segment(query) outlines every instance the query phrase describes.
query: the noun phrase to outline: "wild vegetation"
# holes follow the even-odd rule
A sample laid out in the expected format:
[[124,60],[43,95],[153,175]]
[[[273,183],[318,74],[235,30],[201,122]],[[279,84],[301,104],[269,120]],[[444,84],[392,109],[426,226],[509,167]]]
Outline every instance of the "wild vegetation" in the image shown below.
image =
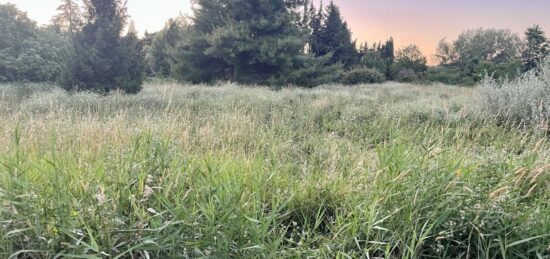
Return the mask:
[[122,258],[211,257],[365,257],[406,258],[430,257],[491,258],[499,257],[546,258],[550,255],[550,203],[549,145],[544,131],[502,123],[496,113],[482,109],[490,101],[478,92],[509,88],[465,88],[440,85],[422,86],[395,84],[351,86],[326,86],[314,89],[284,88],[276,91],[261,87],[245,87],[237,85],[194,86],[165,82],[149,82],[138,95],[78,93],[70,94],[53,85],[30,84],[2,85],[0,99],[0,205],[0,256],[9,258],[98,257]]
[[523,38],[506,29],[468,29],[453,42],[441,41],[437,50],[438,66],[432,66],[414,43],[397,50],[393,39],[371,45],[355,41],[338,6],[331,2],[327,7],[300,0],[195,0],[194,16],[170,19],[163,30],[138,37],[123,0],[63,0],[49,26],[39,26],[13,4],[0,5],[0,192],[0,258],[400,258],[550,258],[550,130],[550,65],[548,40],[539,25],[530,27]]
[[124,0],[62,0],[57,13],[48,26],[39,26],[22,11],[12,4],[0,5],[0,31],[3,36],[0,40],[0,82],[51,82],[60,84],[70,91],[91,91],[103,93],[119,90],[129,93],[139,92],[145,76],[175,79],[183,83],[214,83],[218,81],[229,81],[242,84],[313,87],[325,84],[375,83],[385,81],[424,83],[439,82],[458,85],[475,85],[487,76],[500,80],[511,80],[537,67],[550,51],[550,45],[544,31],[537,25],[528,28],[523,38],[507,29],[468,29],[450,43],[445,40],[440,41],[435,57],[438,63],[428,67],[428,59],[414,43],[397,49],[393,38],[377,43],[357,43],[338,6],[331,2],[326,6],[316,5],[307,0],[247,0],[239,1],[217,0],[199,0],[195,2],[192,16],[168,19],[165,29],[138,37]]

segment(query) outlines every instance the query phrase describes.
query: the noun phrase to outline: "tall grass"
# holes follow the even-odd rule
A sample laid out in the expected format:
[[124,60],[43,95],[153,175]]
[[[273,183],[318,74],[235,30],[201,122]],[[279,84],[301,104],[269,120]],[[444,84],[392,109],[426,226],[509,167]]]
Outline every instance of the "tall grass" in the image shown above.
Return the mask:
[[550,59],[547,62],[540,65],[540,67],[522,75],[516,79],[502,82],[488,78],[481,83],[481,105],[480,110],[485,117],[492,117],[501,123],[511,125],[527,127],[546,134],[550,132],[548,127],[550,124]]
[[0,106],[0,258],[141,258],[230,257],[263,258],[267,257],[388,258],[449,257],[454,258],[544,258],[550,256],[549,151],[545,138],[529,132],[500,127],[492,120],[479,119],[473,106],[479,90],[441,86],[417,86],[393,84],[350,87],[328,86],[317,89],[282,89],[278,91],[233,85],[207,86],[186,86],[159,82],[146,86],[141,94],[130,96],[117,95],[101,96],[85,93],[71,95],[51,87],[42,91],[40,86],[26,86],[25,94],[18,94],[17,86],[3,86]]

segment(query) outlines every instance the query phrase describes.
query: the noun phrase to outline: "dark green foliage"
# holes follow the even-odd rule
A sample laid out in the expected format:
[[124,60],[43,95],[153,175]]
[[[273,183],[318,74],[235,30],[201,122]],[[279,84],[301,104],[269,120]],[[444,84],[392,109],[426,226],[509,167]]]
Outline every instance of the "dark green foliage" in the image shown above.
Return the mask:
[[35,38],[24,41],[23,46],[25,50],[18,58],[19,68],[19,77],[18,81],[45,82],[58,82],[62,77],[65,70],[65,63],[68,57],[67,49],[70,47],[68,40],[51,28],[45,28],[39,30]]
[[318,56],[322,56],[332,54],[330,64],[341,63],[348,67],[357,64],[358,60],[358,54],[355,46],[356,42],[352,40],[352,36],[347,24],[343,19],[341,15],[340,10],[332,1],[326,9],[326,18],[324,18],[322,26],[319,33],[319,37],[314,36],[315,40],[318,40],[315,55]]
[[321,42],[321,34],[323,22],[325,18],[325,15],[323,11],[323,4],[321,1],[320,7],[317,11],[314,6],[312,2],[309,11],[309,33],[310,33],[308,41],[309,47],[309,53],[310,53],[316,56],[320,56],[322,51]]
[[227,75],[228,65],[219,57],[208,55],[206,55],[205,50],[209,48],[209,45],[206,39],[205,40],[206,35],[202,35],[195,31],[192,31],[189,38],[184,40],[178,44],[178,49],[174,54],[174,58],[176,61],[173,66],[174,77],[179,80],[193,82],[191,83],[210,82],[220,80],[227,79]]
[[347,85],[363,84],[376,83],[380,83],[385,81],[385,75],[374,69],[364,68],[355,68],[344,73],[341,82]]
[[539,26],[535,25],[527,30],[525,48],[518,36],[507,30],[485,29],[466,30],[452,44],[442,40],[437,49],[438,67],[428,69],[426,59],[415,45],[408,46],[396,53],[393,38],[370,47],[366,44],[357,49],[350,30],[339,9],[334,3],[316,8],[312,0],[197,0],[194,10],[193,22],[189,23],[183,18],[169,20],[162,31],[146,35],[141,41],[129,26],[125,0],[84,0],[84,15],[76,0],[63,0],[49,28],[40,28],[22,12],[10,4],[0,6],[0,81],[61,81],[67,90],[84,90],[105,93],[118,89],[130,93],[140,91],[146,70],[148,76],[170,77],[195,83],[225,80],[248,84],[296,85],[310,87],[321,84],[346,81],[362,83],[371,80],[355,78],[377,78],[370,73],[377,70],[388,80],[411,82],[422,80],[471,85],[488,75],[498,79],[513,78],[521,71],[530,71],[550,53],[550,43]]
[[43,82],[45,81],[54,82],[59,80],[64,69],[63,64],[66,58],[67,41],[63,36],[48,28],[38,28],[35,22],[29,19],[25,13],[17,9],[13,4],[0,5],[0,82],[26,81],[37,82]]
[[395,61],[395,57],[394,42],[392,37],[383,44],[379,43],[369,47],[367,43],[365,43],[360,47],[359,52],[359,64],[367,68],[375,69],[382,73],[386,78],[386,79],[391,80],[393,76],[392,69],[391,69]]
[[325,84],[335,83],[339,82],[343,72],[343,64],[336,64],[332,65],[328,64],[330,56],[319,57],[315,57],[311,55],[302,55],[297,58],[294,69],[289,70],[287,74],[281,75],[277,78],[270,79],[269,84],[276,85],[291,85],[307,87],[313,87]]
[[183,41],[188,30],[188,26],[184,18],[181,17],[176,19],[169,19],[164,29],[159,32],[149,36],[150,43],[146,45],[145,53],[146,53],[147,72],[150,76],[169,77],[172,73],[174,63],[173,54],[178,44]]
[[3,5],[0,5],[0,36],[0,50],[13,53],[17,53],[22,47],[21,43],[26,39],[33,38],[36,34],[36,23],[28,18],[27,13],[20,11],[14,4],[7,4]]
[[379,50],[378,50],[375,45],[371,50],[366,43],[361,47],[360,52],[360,65],[361,65],[367,68],[375,69],[380,72],[385,74],[388,68],[388,66],[387,61],[383,59],[381,54]]
[[537,24],[527,29],[525,33],[526,41],[526,47],[522,53],[522,61],[523,71],[525,72],[535,68],[546,58],[550,52],[550,45],[544,31]]
[[392,73],[391,68],[394,62],[395,58],[395,49],[394,42],[393,38],[390,38],[384,45],[380,46],[379,45],[379,50],[381,58],[386,61],[386,71],[385,71],[387,79],[392,79]]
[[521,69],[522,67],[521,60],[517,59],[512,59],[508,61],[496,64],[491,62],[481,62],[477,67],[473,77],[475,81],[480,81],[486,76],[490,76],[499,79],[513,79],[520,75]]
[[302,11],[301,15],[300,12],[295,12],[298,16],[297,20],[299,25],[302,30],[308,33],[311,33],[310,28],[310,23],[312,18],[312,14],[311,11],[315,12],[315,8],[313,4],[313,3],[308,0],[304,0],[302,4],[301,3]]
[[425,74],[425,80],[429,82],[439,82],[452,85],[458,85],[471,86],[475,84],[474,79],[466,74],[459,68],[454,66],[449,66],[442,65],[438,66],[429,68]]
[[128,93],[136,93],[140,91],[144,78],[145,65],[141,42],[137,36],[137,32],[131,27],[128,33],[122,40],[122,49],[123,53],[122,66],[122,70],[126,73],[123,73],[118,79],[118,84],[125,86],[123,90]]
[[154,63],[154,57],[152,54],[153,43],[155,39],[160,32],[156,32],[150,33],[146,30],[143,37],[141,40],[141,44],[143,48],[142,50],[145,64],[144,63],[145,68],[145,72],[146,76],[156,76],[155,69],[153,69]]
[[143,79],[141,75],[143,72],[141,51],[133,30],[126,36],[121,36],[127,25],[126,5],[122,0],[85,0],[87,22],[75,38],[75,48],[72,56],[67,79],[64,85],[67,90],[82,90],[106,93],[115,90],[120,90],[130,93],[134,93],[140,90]]
[[294,68],[297,57],[303,54],[304,41],[301,31],[288,7],[287,2],[282,0],[237,0],[233,1],[215,0],[198,0],[192,31],[189,39],[181,42],[175,57],[176,63],[174,68],[178,78],[193,82],[206,82],[218,80],[229,80],[242,83],[265,83],[271,78],[277,78],[288,73]]

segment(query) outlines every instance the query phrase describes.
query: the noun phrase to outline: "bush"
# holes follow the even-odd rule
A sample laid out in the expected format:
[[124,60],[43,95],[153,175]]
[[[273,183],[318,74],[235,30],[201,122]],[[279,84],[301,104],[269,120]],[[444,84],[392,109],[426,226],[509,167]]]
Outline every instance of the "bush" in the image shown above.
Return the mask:
[[309,88],[311,88],[326,84],[331,84],[339,82],[343,71],[341,65],[332,65],[330,66],[318,66],[302,67],[290,72],[285,75],[281,75],[276,78],[271,78],[267,83],[272,86],[278,86],[291,85]]
[[330,65],[329,63],[331,56],[329,55],[319,57],[315,57],[311,55],[304,55],[294,57],[294,67],[267,80],[267,84],[277,87],[291,85],[310,88],[326,84],[331,84],[340,82],[343,71],[343,64],[336,64]]
[[412,83],[417,81],[418,79],[418,77],[416,73],[413,69],[403,69],[399,71],[394,77],[397,81],[402,82]]
[[380,83],[385,81],[385,76],[377,70],[364,68],[357,68],[346,72],[342,78],[341,83],[348,85],[362,84],[375,83]]
[[486,77],[481,83],[481,110],[483,115],[496,119],[504,123],[511,123],[514,125],[523,125],[538,126],[538,129],[543,129],[547,130],[550,117],[550,59],[535,71],[531,71],[513,80],[503,80],[499,81],[491,77]]
[[425,75],[425,80],[429,82],[440,82],[445,84],[454,85],[472,86],[475,85],[475,79],[471,76],[466,74],[460,70],[460,68],[453,66],[436,66],[438,67],[429,68]]

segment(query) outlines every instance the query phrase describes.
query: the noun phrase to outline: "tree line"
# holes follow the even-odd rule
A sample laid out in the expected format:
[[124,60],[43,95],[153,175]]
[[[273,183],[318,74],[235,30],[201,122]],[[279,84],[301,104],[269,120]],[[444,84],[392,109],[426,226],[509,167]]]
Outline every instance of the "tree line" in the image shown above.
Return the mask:
[[308,0],[195,0],[193,17],[178,17],[168,20],[164,29],[154,33],[145,33],[144,37],[139,38],[127,12],[126,2],[122,0],[62,0],[50,25],[40,27],[13,4],[0,4],[0,82],[30,81],[35,82],[58,82],[68,90],[84,90],[105,93],[116,90],[132,93],[139,92],[145,77],[161,77],[196,83],[207,83],[219,81],[231,81],[245,84],[314,86],[330,83],[356,84],[382,82],[388,80],[407,82],[441,82],[450,84],[473,85],[487,75],[497,78],[511,78],[535,68],[548,55],[550,48],[545,32],[537,25],[528,28],[523,38],[505,29],[479,29],[465,30],[455,41],[442,40],[438,45],[435,57],[437,66],[428,66],[427,58],[414,43],[396,50],[393,37],[383,42],[357,44],[339,8],[333,2],[316,6]]

